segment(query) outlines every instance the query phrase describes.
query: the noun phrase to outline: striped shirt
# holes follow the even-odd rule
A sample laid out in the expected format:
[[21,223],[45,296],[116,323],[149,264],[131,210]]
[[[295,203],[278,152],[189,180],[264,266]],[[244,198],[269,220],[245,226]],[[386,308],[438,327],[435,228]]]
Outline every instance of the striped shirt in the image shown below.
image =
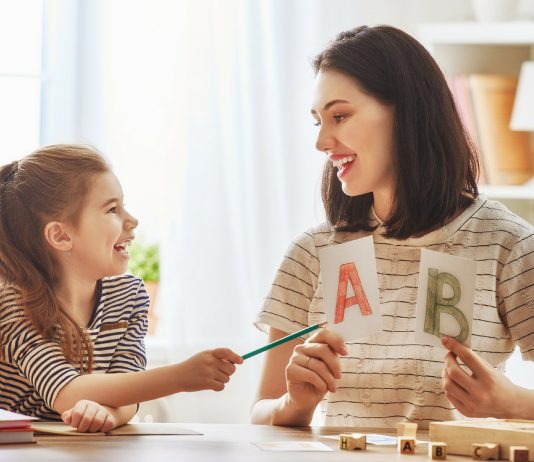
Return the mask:
[[325,224],[308,230],[290,245],[255,324],[264,331],[269,326],[289,333],[325,320],[318,249],[373,234],[383,328],[383,332],[347,344],[349,355],[340,359],[343,373],[335,393],[327,394],[321,408],[326,425],[344,426],[391,427],[397,422],[407,420],[418,422],[423,429],[430,421],[463,418],[443,394],[441,377],[445,350],[428,345],[417,344],[414,339],[416,305],[421,247],[476,260],[476,281],[471,348],[494,366],[503,370],[505,361],[518,344],[524,359],[534,360],[534,228],[500,204],[480,196],[460,215],[449,224],[422,237],[399,240],[384,238],[381,224],[374,232],[335,233]]
[[[78,368],[67,361],[61,350],[59,343],[45,339],[29,324],[22,309],[16,303],[15,292],[10,288],[3,304],[0,308],[0,329],[2,352],[0,363],[0,408],[49,420],[61,420],[60,415],[52,407],[59,391],[70,381],[80,375]],[[124,275],[98,280],[96,301],[91,318],[86,329],[93,342],[94,352],[93,373],[119,373],[143,370],[146,365],[144,342],[147,326],[147,313],[149,298],[141,279],[130,275]]]

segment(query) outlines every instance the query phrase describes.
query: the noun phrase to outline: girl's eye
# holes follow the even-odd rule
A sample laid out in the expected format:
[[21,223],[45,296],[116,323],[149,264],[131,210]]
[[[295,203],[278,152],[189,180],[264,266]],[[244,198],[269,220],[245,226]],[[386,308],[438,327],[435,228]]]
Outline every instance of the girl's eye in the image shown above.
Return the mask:
[[108,213],[117,213],[117,208],[116,206],[111,208],[108,211]]
[[343,121],[347,116],[346,114],[337,114],[333,116],[334,120],[338,123]]
[[316,120],[313,125],[317,127],[321,125],[320,121]]

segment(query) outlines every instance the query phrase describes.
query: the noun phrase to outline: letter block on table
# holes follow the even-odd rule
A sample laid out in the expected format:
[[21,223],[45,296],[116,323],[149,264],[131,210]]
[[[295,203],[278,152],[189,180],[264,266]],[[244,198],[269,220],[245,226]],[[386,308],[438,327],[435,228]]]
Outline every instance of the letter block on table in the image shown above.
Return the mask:
[[417,423],[405,422],[400,422],[402,423],[397,423],[397,436],[400,437],[405,437],[416,438],[417,431],[418,425]]
[[500,447],[499,444],[491,443],[472,443],[472,458],[475,460],[498,460],[499,458]]
[[525,446],[510,446],[510,461],[513,462],[528,462],[529,460],[529,448]]
[[414,454],[415,452],[416,440],[412,438],[404,437],[399,437],[398,440],[398,451],[402,454]]
[[366,450],[366,435],[355,433],[351,434],[340,434],[339,439],[339,445],[340,449],[349,450]]
[[429,442],[428,449],[428,455],[431,459],[436,460],[443,460],[447,459],[447,444],[443,442]]

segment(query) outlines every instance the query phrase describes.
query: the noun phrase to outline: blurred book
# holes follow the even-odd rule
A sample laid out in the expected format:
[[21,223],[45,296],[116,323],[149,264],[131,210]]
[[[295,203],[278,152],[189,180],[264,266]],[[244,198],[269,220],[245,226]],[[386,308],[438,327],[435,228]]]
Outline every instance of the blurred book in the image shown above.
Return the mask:
[[0,444],[17,443],[33,443],[33,434],[34,432],[31,426],[32,421],[37,419],[36,418],[0,409]]
[[509,127],[518,80],[516,76],[487,74],[473,74],[468,77],[471,96],[473,112],[485,175],[488,184],[501,185],[516,185],[526,183],[534,174],[534,163],[530,136],[530,132],[512,131]]
[[449,86],[451,90],[458,112],[462,120],[465,129],[473,145],[476,149],[479,163],[479,175],[478,184],[487,184],[484,164],[480,150],[480,143],[477,131],[475,117],[472,104],[471,93],[469,86],[469,79],[468,75],[463,74],[454,76],[448,79]]

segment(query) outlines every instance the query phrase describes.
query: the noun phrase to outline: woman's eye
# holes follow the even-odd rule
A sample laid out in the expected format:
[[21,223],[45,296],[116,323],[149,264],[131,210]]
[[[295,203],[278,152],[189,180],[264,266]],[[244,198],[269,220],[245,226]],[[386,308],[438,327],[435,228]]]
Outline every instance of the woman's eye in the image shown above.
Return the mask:
[[320,121],[316,120],[313,125],[317,127],[321,125]]
[[108,211],[108,213],[117,213],[117,208],[116,206],[111,208]]
[[334,120],[338,123],[342,121],[346,118],[346,114],[337,114],[333,116]]

